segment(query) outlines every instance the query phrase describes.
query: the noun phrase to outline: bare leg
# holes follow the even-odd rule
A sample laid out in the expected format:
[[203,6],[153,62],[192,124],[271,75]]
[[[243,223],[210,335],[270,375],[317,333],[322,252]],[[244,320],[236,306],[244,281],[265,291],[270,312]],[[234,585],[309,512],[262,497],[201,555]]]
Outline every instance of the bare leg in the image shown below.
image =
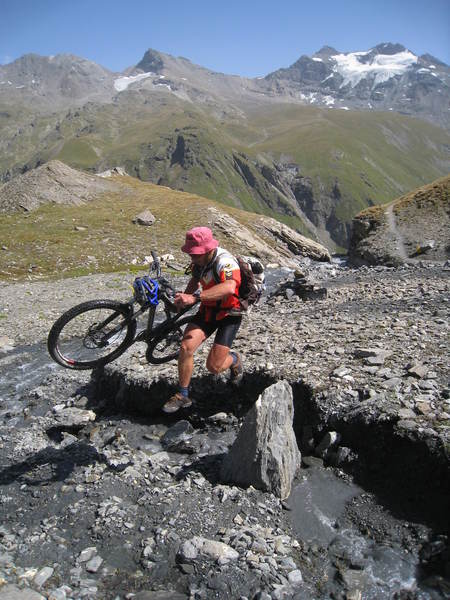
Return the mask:
[[186,329],[182,343],[178,360],[179,385],[182,387],[188,387],[190,383],[193,371],[194,361],[194,354],[198,347],[203,343],[206,338],[205,332],[195,324],[192,324]]
[[218,374],[230,368],[233,362],[233,359],[230,353],[230,348],[226,346],[218,344],[213,344],[208,356],[206,364],[207,369],[212,373]]

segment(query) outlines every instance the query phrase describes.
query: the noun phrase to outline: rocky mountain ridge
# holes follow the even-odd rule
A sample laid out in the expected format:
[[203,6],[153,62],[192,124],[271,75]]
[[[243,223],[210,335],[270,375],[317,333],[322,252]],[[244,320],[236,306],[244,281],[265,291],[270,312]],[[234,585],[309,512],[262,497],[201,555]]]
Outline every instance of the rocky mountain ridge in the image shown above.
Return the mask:
[[327,106],[334,106],[346,109],[377,110],[391,110],[426,118],[448,127],[448,115],[450,72],[449,66],[428,54],[417,56],[400,44],[383,43],[367,51],[359,52],[340,53],[333,48],[325,47],[311,56],[303,56],[288,68],[278,70],[266,76],[265,80],[272,84],[277,93],[290,93],[312,103]]
[[326,46],[311,56],[303,55],[288,68],[281,68],[261,78],[247,78],[215,72],[195,64],[183,57],[175,57],[152,49],[148,50],[137,64],[121,73],[114,73],[91,61],[70,55],[61,55],[45,57],[30,53],[9,64],[0,66],[0,102],[13,98],[27,102],[37,102],[41,109],[53,110],[59,106],[72,106],[90,101],[111,101],[113,96],[130,88],[136,89],[162,86],[181,98],[196,102],[211,102],[219,98],[239,105],[248,102],[286,101],[325,107],[359,110],[392,110],[431,120],[445,126],[449,124],[448,105],[450,94],[450,69],[445,63],[428,54],[417,56],[400,44],[382,43],[368,50],[343,53]]
[[61,54],[53,56],[45,56],[31,53],[23,56],[11,63],[4,65],[0,65],[0,103],[7,102],[14,100],[26,104],[32,104],[36,111],[49,112],[94,101],[102,102],[111,100],[114,92],[113,86],[115,78],[114,74],[110,71],[92,61],[70,54]]

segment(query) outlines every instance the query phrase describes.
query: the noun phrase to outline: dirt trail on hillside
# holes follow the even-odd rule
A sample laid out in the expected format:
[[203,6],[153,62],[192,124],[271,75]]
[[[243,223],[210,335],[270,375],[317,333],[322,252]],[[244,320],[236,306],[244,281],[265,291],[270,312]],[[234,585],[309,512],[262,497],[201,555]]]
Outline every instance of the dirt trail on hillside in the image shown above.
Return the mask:
[[392,205],[389,205],[386,210],[387,223],[390,231],[394,238],[395,242],[395,248],[398,252],[402,260],[406,262],[408,261],[408,257],[403,239],[403,237],[399,231],[397,227]]
[[248,144],[248,147],[252,147],[256,145],[260,144],[264,142],[268,139],[269,135],[266,129],[264,127],[262,130],[262,137],[259,139],[255,141]]

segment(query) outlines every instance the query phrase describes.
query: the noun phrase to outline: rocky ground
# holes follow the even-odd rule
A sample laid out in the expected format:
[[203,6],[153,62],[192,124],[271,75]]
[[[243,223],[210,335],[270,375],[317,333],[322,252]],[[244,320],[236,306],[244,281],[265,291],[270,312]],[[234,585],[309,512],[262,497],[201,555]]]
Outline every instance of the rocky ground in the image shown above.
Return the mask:
[[[383,267],[350,269],[340,265],[307,263],[304,268],[313,300],[301,301],[305,286],[288,271],[281,292],[258,306],[244,322],[235,346],[245,357],[246,374],[240,387],[232,387],[224,377],[212,377],[203,367],[207,349],[198,354],[192,392],[194,407],[169,419],[159,409],[176,381],[176,365],[149,366],[138,343],[116,362],[97,372],[48,371],[44,379],[3,399],[0,415],[0,598],[58,599],[268,598],[446,598],[450,592],[447,507],[450,394],[448,376],[448,341],[450,268],[442,263],[419,263],[396,268]],[[221,459],[234,439],[247,410],[265,388],[281,378],[290,382],[294,393],[296,433],[304,464],[291,497],[285,502],[266,492],[223,484],[219,478]],[[2,353],[0,368],[3,382],[15,368],[43,353],[42,341],[56,317],[75,303],[94,297],[127,298],[127,277],[115,274],[68,280],[63,285],[43,282],[4,285],[1,292]]]

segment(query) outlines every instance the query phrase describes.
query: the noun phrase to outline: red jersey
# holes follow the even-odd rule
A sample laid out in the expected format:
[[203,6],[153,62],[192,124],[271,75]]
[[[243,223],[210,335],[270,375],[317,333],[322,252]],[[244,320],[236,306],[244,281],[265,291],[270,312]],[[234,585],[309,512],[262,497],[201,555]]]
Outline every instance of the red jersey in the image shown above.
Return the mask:
[[204,267],[195,267],[193,270],[193,277],[199,281],[203,290],[209,289],[213,286],[231,279],[236,282],[236,288],[235,292],[219,301],[201,301],[200,311],[205,321],[220,320],[227,316],[231,309],[240,310],[241,306],[238,298],[239,288],[241,281],[241,275],[239,265],[235,257],[225,250],[221,248],[217,248],[211,261]]

